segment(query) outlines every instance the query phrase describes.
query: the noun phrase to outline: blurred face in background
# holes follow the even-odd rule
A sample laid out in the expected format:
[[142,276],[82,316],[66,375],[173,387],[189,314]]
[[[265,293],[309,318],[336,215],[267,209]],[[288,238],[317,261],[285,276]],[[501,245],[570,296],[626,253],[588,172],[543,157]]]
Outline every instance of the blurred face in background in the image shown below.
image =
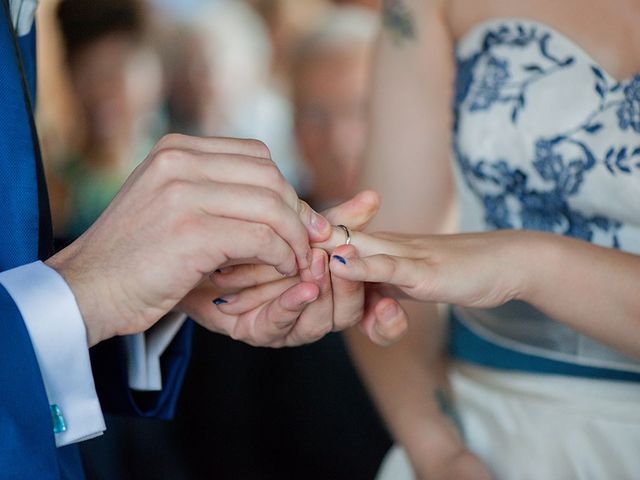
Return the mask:
[[366,115],[369,77],[369,52],[366,47],[357,47],[314,52],[298,64],[294,77],[295,122],[297,140],[301,154],[312,172],[313,180],[311,198],[317,204],[333,203],[347,197],[353,192],[366,141],[367,120]]
[[173,57],[167,62],[169,66],[169,75],[168,82],[170,115],[174,128],[182,132],[197,135],[203,135],[202,127],[210,105],[215,104],[217,97],[215,89],[215,83],[211,77],[215,74],[209,60],[207,53],[206,38],[202,35],[183,28],[176,36],[173,43],[176,50]]
[[150,110],[159,99],[162,81],[160,63],[155,53],[146,48],[128,34],[115,32],[99,38],[78,50],[70,60],[70,73],[75,96],[83,118],[82,126],[85,130],[86,139],[89,144],[99,144],[122,141],[129,138],[139,127],[138,123],[141,117]]

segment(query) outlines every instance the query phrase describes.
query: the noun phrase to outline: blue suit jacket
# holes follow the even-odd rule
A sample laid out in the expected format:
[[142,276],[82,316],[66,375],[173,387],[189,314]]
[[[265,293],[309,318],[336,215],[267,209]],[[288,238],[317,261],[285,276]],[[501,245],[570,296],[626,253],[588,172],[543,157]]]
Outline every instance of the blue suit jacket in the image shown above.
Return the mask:
[[[46,257],[50,252],[51,237],[49,208],[35,130],[29,104],[35,93],[35,28],[17,40],[24,72],[21,76],[19,58],[15,55],[14,35],[3,5],[0,5],[0,162],[18,158],[30,167],[25,169],[0,169],[0,209],[4,209],[0,231],[0,271]],[[0,285],[0,479],[22,479],[55,480],[84,478],[77,447],[73,445],[56,449],[48,401],[34,351],[22,317],[10,295]],[[93,348],[91,354],[96,386],[103,409],[117,413],[131,413],[168,419],[172,416],[190,354],[191,326],[187,321],[162,358],[164,391],[152,394],[136,395],[128,388],[125,359],[120,339],[115,339]]]

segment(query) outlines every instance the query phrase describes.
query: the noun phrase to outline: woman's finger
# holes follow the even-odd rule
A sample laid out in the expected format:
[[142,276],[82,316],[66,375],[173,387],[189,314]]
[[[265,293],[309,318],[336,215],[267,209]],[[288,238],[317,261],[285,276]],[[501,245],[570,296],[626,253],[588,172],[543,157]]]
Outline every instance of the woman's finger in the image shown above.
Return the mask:
[[408,315],[397,301],[391,298],[383,297],[375,286],[368,286],[366,290],[365,312],[362,320],[358,325],[359,329],[373,342],[381,346],[388,346],[400,340],[406,333],[408,329]]
[[354,281],[391,284],[406,290],[414,290],[428,281],[429,268],[425,260],[417,260],[385,254],[379,254],[361,257],[357,255],[354,247],[350,245],[337,248],[331,257],[330,268],[333,274],[342,278]]
[[[257,309],[257,314],[250,313],[239,316],[235,334],[247,334],[258,345],[269,345],[276,347],[287,345],[287,340],[296,326],[303,311],[319,297],[319,289],[314,283],[305,282],[296,284],[272,301]],[[301,343],[309,343],[312,339],[303,339]]]
[[233,338],[255,346],[269,346],[278,347],[286,344],[286,340],[306,306],[317,298],[319,291],[316,285],[308,283],[297,283],[271,301],[264,303],[249,311],[238,314],[231,314],[223,312],[220,308],[208,301],[212,311],[208,315],[209,324],[213,321],[216,327],[221,327],[225,333]]
[[331,275],[331,281],[333,293],[333,316],[334,320],[333,331],[341,331],[354,325],[361,321],[363,317],[364,305],[364,283],[359,281],[352,281],[335,275]]
[[224,334],[253,345],[261,345],[282,346],[286,344],[286,340],[301,314],[306,306],[317,298],[319,292],[316,284],[296,282],[279,295],[269,301],[261,303],[256,307],[239,313],[230,313],[222,310],[223,305],[216,305],[221,297],[219,289],[212,285],[204,282],[185,297],[180,303],[178,308],[210,331]]
[[305,308],[287,340],[287,346],[296,346],[318,340],[323,337],[333,329],[333,295],[328,264],[328,255],[323,250],[314,249],[310,268],[300,272],[301,279],[305,282],[312,282],[318,287],[319,291],[317,299]]
[[[268,283],[282,279],[282,274],[272,267],[267,265],[250,264],[227,267],[213,273],[210,277],[211,281],[217,286],[223,289],[230,290],[237,290],[249,288]],[[291,277],[295,279],[300,277]]]
[[215,303],[221,311],[227,314],[238,315],[252,310],[268,302],[272,301],[281,295],[290,288],[301,282],[296,278],[282,278],[281,275],[279,280],[244,289],[236,293],[224,295],[215,299]]
[[[380,238],[375,235],[368,234],[350,229],[350,244],[357,248],[359,255],[363,257],[381,253],[400,256],[406,254],[406,247],[390,238]],[[327,241],[316,243],[312,243],[312,248],[322,248],[330,254],[338,247],[346,244],[347,240],[346,232],[341,227],[333,226],[331,235]]]
[[357,194],[352,198],[335,207],[323,211],[322,214],[328,221],[335,225],[343,224],[354,230],[361,230],[374,218],[378,211],[380,206],[379,196],[375,191],[367,190]]

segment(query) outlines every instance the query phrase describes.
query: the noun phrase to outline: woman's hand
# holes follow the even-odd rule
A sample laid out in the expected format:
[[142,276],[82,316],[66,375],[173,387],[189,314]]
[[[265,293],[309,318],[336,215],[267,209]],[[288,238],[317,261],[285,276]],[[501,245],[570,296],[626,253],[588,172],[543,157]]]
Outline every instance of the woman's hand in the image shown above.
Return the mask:
[[527,247],[534,243],[529,236],[543,235],[516,231],[498,231],[489,233],[427,236],[384,233],[368,234],[352,231],[352,245],[339,245],[341,240],[339,231],[333,234],[331,241],[314,246],[324,248],[332,254],[330,269],[335,276],[349,280],[385,284],[395,288],[394,296],[404,296],[423,301],[455,304],[464,306],[488,308],[497,306],[511,300],[520,298],[526,287],[525,265],[533,258]]
[[[211,276],[211,283],[205,281],[198,291],[184,299],[179,308],[196,317],[208,328],[217,325],[227,325],[232,337],[257,345],[282,346],[293,346],[319,339],[330,331],[340,331],[357,324],[374,343],[387,345],[396,341],[403,336],[407,328],[406,312],[393,299],[385,298],[372,288],[365,291],[364,283],[331,276],[329,269],[329,256],[321,249],[314,249],[310,268],[301,270],[298,276],[285,278],[273,268],[265,265],[244,265],[227,268]],[[346,202],[323,213],[330,222],[347,224],[354,229],[363,228],[377,212],[379,200],[375,192],[365,191]],[[268,331],[255,327],[266,323],[275,327]],[[207,303],[193,300],[198,298],[209,299]],[[267,333],[257,339],[255,332]],[[218,296],[214,307],[210,301]]]

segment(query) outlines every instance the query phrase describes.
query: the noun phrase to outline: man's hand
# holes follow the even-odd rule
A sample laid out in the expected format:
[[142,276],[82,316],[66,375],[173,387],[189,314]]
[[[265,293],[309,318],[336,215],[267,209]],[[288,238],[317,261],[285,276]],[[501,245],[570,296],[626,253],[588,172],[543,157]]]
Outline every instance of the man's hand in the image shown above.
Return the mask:
[[[287,184],[271,159],[267,146],[257,141],[220,138],[204,138],[170,135],[161,139],[142,164],[135,170],[111,204],[91,228],[70,246],[49,259],[47,263],[64,277],[74,293],[87,328],[89,346],[113,336],[144,331],[171,309],[212,272],[220,267],[241,263],[273,265],[281,275],[290,276],[309,267],[311,256],[309,241],[326,239],[330,230],[328,222],[299,200],[292,187]],[[312,291],[308,299],[315,298]]]
[[[320,249],[314,249],[311,268],[303,270],[299,277],[283,278],[272,268],[259,265],[244,265],[226,269],[211,276],[213,285],[202,285],[200,290],[191,294],[179,306],[208,328],[226,333],[233,337],[255,345],[294,346],[317,340],[330,331],[338,331],[358,324],[371,340],[383,346],[392,343],[405,334],[407,326],[406,314],[396,301],[382,296],[373,286],[365,290],[364,283],[345,280],[331,275],[327,263],[328,255]],[[342,223],[354,229],[364,228],[377,212],[379,202],[377,194],[367,191],[340,205],[323,213],[331,223]],[[211,299],[219,293],[218,306],[211,309]],[[332,235],[344,237],[344,232],[337,228]]]

